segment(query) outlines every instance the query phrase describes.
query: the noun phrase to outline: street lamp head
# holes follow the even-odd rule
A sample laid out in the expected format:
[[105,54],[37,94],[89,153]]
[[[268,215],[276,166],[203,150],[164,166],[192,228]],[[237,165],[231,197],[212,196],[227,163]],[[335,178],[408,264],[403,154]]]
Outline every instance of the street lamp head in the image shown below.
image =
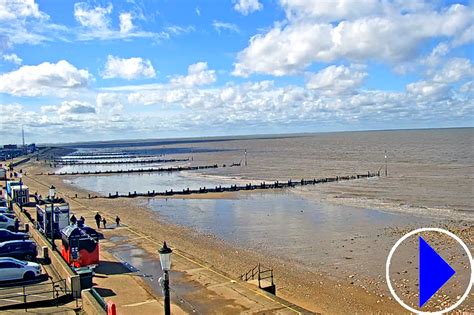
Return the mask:
[[52,199],[53,199],[56,193],[56,188],[52,185],[49,190],[49,198]]
[[163,271],[169,271],[171,268],[171,256],[172,250],[168,247],[167,246],[166,242],[164,242],[163,247],[158,250],[160,257],[160,261],[162,268]]

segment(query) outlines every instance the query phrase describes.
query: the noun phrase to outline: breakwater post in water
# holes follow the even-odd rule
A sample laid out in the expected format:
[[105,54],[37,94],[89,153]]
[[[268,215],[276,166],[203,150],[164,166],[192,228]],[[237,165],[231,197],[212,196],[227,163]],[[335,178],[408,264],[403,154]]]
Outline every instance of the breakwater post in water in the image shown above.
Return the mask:
[[283,183],[276,181],[272,183],[261,182],[260,184],[254,184],[250,183],[243,185],[231,185],[226,187],[218,186],[211,188],[204,187],[197,189],[186,188],[182,190],[167,190],[164,192],[149,191],[145,193],[129,192],[126,194],[120,194],[117,192],[114,194],[109,193],[108,196],[88,196],[88,198],[127,198],[144,197],[167,196],[179,195],[202,194],[210,193],[231,192],[246,190],[280,189],[287,188],[292,188],[298,186],[314,185],[335,182],[352,180],[375,177],[380,177],[380,171],[372,173],[370,171],[365,174],[359,174],[344,176],[329,177],[317,179],[302,179],[297,181],[289,180]]
[[[226,165],[219,166],[216,164],[213,165],[197,166],[169,167],[171,168],[151,168],[139,169],[119,170],[97,171],[73,172],[48,172],[47,175],[54,176],[63,176],[84,175],[90,175],[113,174],[138,173],[164,172],[175,172],[208,169],[223,167],[226,167]],[[43,173],[38,174],[43,176]]]
[[104,161],[86,162],[75,160],[70,161],[66,160],[57,160],[51,161],[55,165],[86,165],[84,166],[91,165],[103,165],[126,164],[141,164],[160,163],[183,162],[189,161],[189,159],[150,159],[146,160],[124,160]]

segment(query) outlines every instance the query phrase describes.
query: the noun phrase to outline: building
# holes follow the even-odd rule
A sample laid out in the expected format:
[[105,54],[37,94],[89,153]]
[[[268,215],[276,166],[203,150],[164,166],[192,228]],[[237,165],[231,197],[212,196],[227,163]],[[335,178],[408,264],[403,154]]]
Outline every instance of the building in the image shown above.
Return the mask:
[[20,185],[11,186],[11,199],[18,204],[25,205],[29,203],[29,187],[24,184]]
[[35,143],[23,146],[18,146],[14,144],[10,144],[6,145],[3,146],[3,149],[0,149],[0,161],[4,161],[28,154],[33,153],[38,150],[37,149]]
[[48,199],[44,200],[40,200],[36,207],[36,217],[37,227],[43,234],[47,235],[51,235],[51,228],[53,229],[53,233],[55,237],[60,237],[62,229],[69,225],[69,215],[70,209],[69,204],[62,199],[55,199],[54,204],[54,216],[51,215],[52,211],[52,205]]

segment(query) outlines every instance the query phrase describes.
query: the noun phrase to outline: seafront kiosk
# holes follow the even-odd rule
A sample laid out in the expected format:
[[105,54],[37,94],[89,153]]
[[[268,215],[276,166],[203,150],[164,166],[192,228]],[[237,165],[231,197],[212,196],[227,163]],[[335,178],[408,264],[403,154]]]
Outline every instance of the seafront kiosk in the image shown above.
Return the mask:
[[23,184],[21,186],[19,185],[12,186],[11,191],[11,197],[14,202],[25,205],[29,203],[29,187]]
[[62,198],[54,199],[54,215],[52,224],[51,219],[52,207],[51,203],[47,200],[40,200],[36,206],[36,217],[37,227],[42,233],[48,237],[50,237],[51,233],[51,227],[53,227],[53,231],[54,237],[61,237],[61,230],[69,225],[69,215],[70,209],[69,204],[65,202]]
[[93,229],[84,225],[79,224],[77,225],[69,225],[61,231],[62,246],[61,247],[61,254],[68,264],[76,268],[85,267],[93,267],[99,264],[99,239],[100,235]]
[[21,204],[26,204],[29,202],[30,198],[30,194],[28,186],[18,181],[18,182],[9,181],[7,183],[5,191],[6,191],[6,197],[8,206],[11,210],[12,204],[13,203],[20,203],[20,199],[21,200]]

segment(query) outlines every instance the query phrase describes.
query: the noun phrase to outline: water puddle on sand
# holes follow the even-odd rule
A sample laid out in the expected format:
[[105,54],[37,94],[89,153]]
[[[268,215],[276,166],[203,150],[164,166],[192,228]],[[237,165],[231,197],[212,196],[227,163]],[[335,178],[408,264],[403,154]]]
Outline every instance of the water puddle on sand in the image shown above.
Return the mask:
[[386,227],[421,226],[431,223],[432,219],[426,219],[406,214],[397,214],[365,209],[319,203],[289,192],[279,193],[263,193],[241,194],[239,199],[149,199],[146,204],[156,211],[160,219],[176,224],[189,227],[203,234],[210,234],[238,246],[250,248],[285,259],[290,259],[318,270],[326,271],[339,277],[345,277],[349,274],[364,275],[374,280],[383,277],[386,257],[394,241],[392,237],[386,237]]
[[191,172],[168,173],[151,173],[129,174],[114,174],[99,176],[81,176],[65,179],[65,182],[84,189],[97,192],[105,195],[118,193],[123,194],[133,193],[135,191],[139,193],[145,193],[149,191],[163,192],[169,190],[181,191],[184,189],[198,189],[202,187],[229,186],[237,183],[235,180],[221,177],[217,178],[200,176],[190,176]]

